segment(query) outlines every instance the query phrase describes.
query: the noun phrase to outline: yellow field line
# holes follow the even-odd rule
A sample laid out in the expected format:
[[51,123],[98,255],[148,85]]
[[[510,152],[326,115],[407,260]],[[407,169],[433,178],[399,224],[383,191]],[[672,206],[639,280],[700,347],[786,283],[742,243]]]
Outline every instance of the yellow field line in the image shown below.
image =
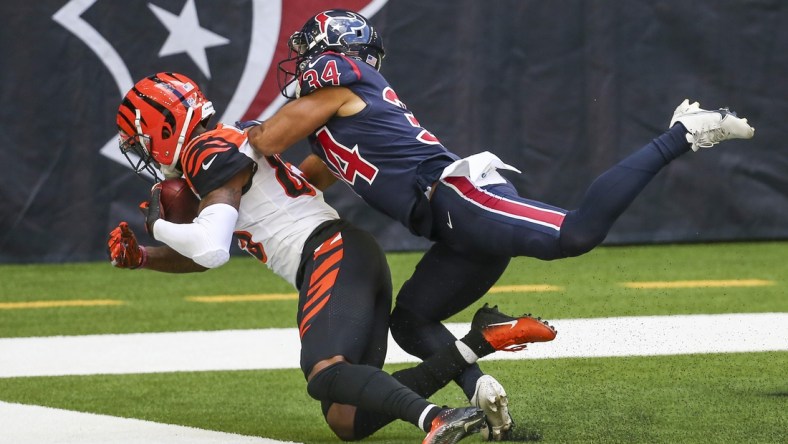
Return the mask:
[[235,302],[261,301],[284,300],[298,300],[298,294],[294,293],[284,293],[282,294],[263,294],[241,295],[228,295],[206,296],[198,296],[186,297],[187,300],[197,302],[212,303]]
[[[733,287],[749,287],[774,285],[774,281],[749,279],[750,280],[713,280],[691,281],[643,282],[635,282],[621,283],[620,285],[627,288],[640,289],[690,288]],[[273,294],[227,295],[185,297],[189,301],[209,303],[245,302],[287,300],[297,300],[299,296],[295,293],[279,293]],[[544,284],[531,284],[529,285],[510,285],[494,286],[489,290],[488,294],[518,292],[540,292],[561,291],[565,288],[560,286]]]
[[541,284],[533,284],[531,285],[513,285],[495,286],[490,289],[487,293],[497,293],[520,292],[535,292],[558,291],[563,290],[563,287],[553,285]]
[[[298,300],[298,294],[294,293],[282,293],[278,294],[261,294],[239,295],[192,296],[184,298],[190,301],[208,303],[245,302],[283,300]],[[488,293],[525,292],[558,291],[563,287],[550,285],[512,285],[508,286],[497,286],[492,288]]]
[[708,288],[731,287],[754,287],[775,285],[774,281],[754,279],[742,279],[738,280],[698,280],[676,281],[633,282],[621,283],[620,285],[627,288],[640,289],[662,289],[685,288]]
[[[618,284],[626,288],[641,289],[711,288],[732,287],[755,287],[776,285],[774,281],[757,279],[739,279],[737,280],[697,280],[675,281],[629,282]],[[0,302],[0,310],[51,308],[68,307],[85,307],[122,305],[126,303],[120,300],[100,299],[93,300],[63,300],[16,302]],[[284,300],[298,300],[298,293],[276,293],[272,294],[197,296],[188,297],[184,299],[196,302],[210,303],[243,302]],[[545,284],[533,284],[529,285],[511,285],[495,286],[489,290],[489,294],[516,292],[538,292],[561,291],[564,287]]]
[[25,309],[47,308],[66,307],[81,307],[100,306],[121,305],[126,303],[124,301],[116,300],[61,300],[57,301],[40,301],[18,302],[0,302],[0,310]]

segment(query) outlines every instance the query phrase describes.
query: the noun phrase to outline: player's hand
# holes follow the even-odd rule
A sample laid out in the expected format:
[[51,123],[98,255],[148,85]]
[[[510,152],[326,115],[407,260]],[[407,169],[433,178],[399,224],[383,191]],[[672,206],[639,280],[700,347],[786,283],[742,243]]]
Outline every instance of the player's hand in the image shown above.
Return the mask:
[[126,222],[122,222],[109,234],[108,243],[108,252],[112,265],[118,268],[124,268],[135,269],[144,266],[146,253],[143,247],[139,246],[136,237]]
[[161,183],[156,183],[151,190],[151,196],[149,201],[143,202],[139,205],[140,210],[143,214],[145,218],[145,227],[148,234],[154,237],[153,230],[153,225],[157,220],[165,218],[161,204]]
[[259,120],[251,120],[247,121],[236,121],[235,123],[235,127],[241,130],[245,130],[254,126],[260,125],[263,122]]

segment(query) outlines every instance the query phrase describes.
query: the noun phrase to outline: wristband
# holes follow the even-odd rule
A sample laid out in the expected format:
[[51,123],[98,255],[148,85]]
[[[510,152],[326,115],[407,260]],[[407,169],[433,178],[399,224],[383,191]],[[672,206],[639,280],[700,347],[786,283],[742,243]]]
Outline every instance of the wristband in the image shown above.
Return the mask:
[[147,249],[143,246],[139,246],[140,251],[141,255],[141,260],[138,266],[130,268],[133,269],[139,269],[144,268],[147,264],[148,260],[148,256]]

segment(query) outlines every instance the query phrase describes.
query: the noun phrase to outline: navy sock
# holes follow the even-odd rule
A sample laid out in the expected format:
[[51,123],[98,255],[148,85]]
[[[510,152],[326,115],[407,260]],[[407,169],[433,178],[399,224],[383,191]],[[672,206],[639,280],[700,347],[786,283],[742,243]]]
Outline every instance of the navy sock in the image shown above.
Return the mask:
[[652,141],[617,164],[601,175],[591,184],[580,206],[575,210],[568,212],[561,229],[560,245],[565,256],[575,256],[588,252],[603,241],[613,224],[658,172],[671,161],[690,150],[690,144],[685,140],[686,130],[682,125],[674,125],[671,129]]

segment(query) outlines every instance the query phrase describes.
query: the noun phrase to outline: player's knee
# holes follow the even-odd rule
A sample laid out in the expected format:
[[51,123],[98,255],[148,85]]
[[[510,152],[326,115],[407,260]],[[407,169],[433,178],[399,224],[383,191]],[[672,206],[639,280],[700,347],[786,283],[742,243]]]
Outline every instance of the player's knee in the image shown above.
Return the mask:
[[413,312],[400,306],[396,306],[392,312],[389,321],[391,334],[394,340],[401,346],[410,342],[414,337],[414,333],[418,330],[420,325],[424,324],[424,320]]
[[324,410],[324,416],[329,427],[340,440],[344,441],[356,441],[362,438],[355,436],[354,422],[356,407],[337,403],[332,403],[327,410]]
[[351,441],[357,441],[362,438],[356,438],[353,434],[352,425],[349,430],[342,425],[335,424],[328,422],[329,427],[339,439],[346,442]]
[[[337,362],[328,359],[315,364],[316,371],[311,372],[307,386],[307,392],[311,397],[320,401],[322,412],[327,424],[337,437],[343,441],[356,441],[365,437],[357,435],[355,427],[356,406],[338,403],[333,400],[337,395],[337,390],[341,391],[348,388],[346,383],[337,382],[342,371],[350,368],[344,360]],[[330,364],[319,368],[321,363]],[[364,381],[360,379],[359,383],[363,385]]]
[[340,361],[331,364],[310,374],[307,385],[307,393],[313,398],[320,401],[324,401],[330,399],[330,394],[335,381],[341,370],[344,365],[348,365],[344,362]]
[[582,255],[592,250],[603,242],[607,235],[609,227],[607,224],[593,221],[587,217],[581,216],[579,212],[576,210],[568,213],[561,229],[559,240],[559,248],[563,257],[573,257]]
[[605,239],[606,235],[566,235],[562,232],[560,240],[560,247],[563,257],[574,257],[582,255],[591,251]]

